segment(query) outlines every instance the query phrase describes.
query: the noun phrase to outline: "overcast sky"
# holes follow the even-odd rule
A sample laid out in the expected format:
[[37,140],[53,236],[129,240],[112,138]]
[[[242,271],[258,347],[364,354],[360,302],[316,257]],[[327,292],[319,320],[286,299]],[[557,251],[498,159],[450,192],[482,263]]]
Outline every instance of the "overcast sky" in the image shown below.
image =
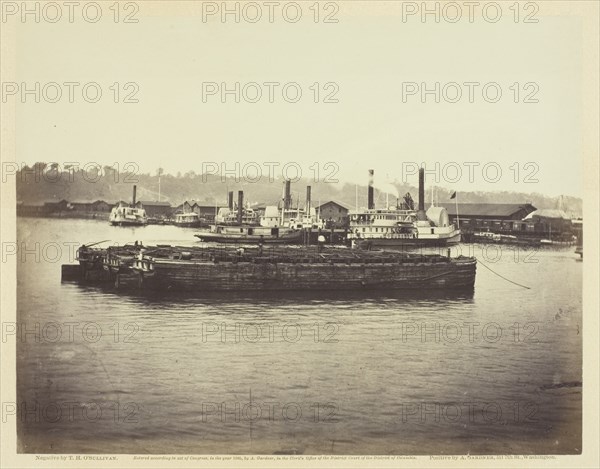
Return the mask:
[[[402,19],[400,8],[380,10],[342,2],[335,23],[314,23],[310,3],[302,2],[302,19],[292,25],[276,14],[273,24],[263,19],[257,23],[211,20],[203,23],[200,3],[183,2],[179,8],[161,12],[141,2],[136,24],[113,23],[105,1],[102,20],[92,25],[84,20],[17,24],[17,82],[98,82],[104,95],[96,105],[85,102],[78,87],[72,104],[64,94],[59,103],[29,102],[17,106],[17,161],[96,162],[103,164],[136,162],[144,173],[162,167],[169,173],[201,172],[203,163],[225,163],[230,170],[238,163],[258,162],[267,176],[266,162],[297,163],[305,176],[313,176],[318,163],[320,178],[329,175],[345,182],[364,182],[367,168],[375,169],[379,180],[417,182],[412,163],[426,163],[430,170],[439,164],[439,186],[463,190],[509,190],[582,196],[582,87],[581,24],[576,17],[544,16],[543,3],[535,24],[515,21],[505,1],[500,22],[486,22],[479,13],[471,24],[466,17],[456,23]],[[236,102],[231,94],[223,104],[219,93],[203,98],[203,82],[249,83],[280,82],[270,104],[266,85],[260,86],[264,96],[258,103]],[[476,82],[473,104],[469,102],[468,87],[461,85],[462,97],[456,104],[430,95],[424,104],[419,93],[403,98],[403,82],[439,84]],[[138,103],[113,103],[112,83],[136,82]],[[298,103],[288,103],[282,96],[282,84],[297,82],[303,91]],[[503,94],[497,103],[485,102],[481,87],[490,81],[498,84],[488,90],[492,99],[498,85]],[[321,102],[335,87],[323,88],[328,81],[337,84],[336,103]],[[312,84],[320,83],[319,102],[315,104]],[[466,162],[479,162],[470,179]],[[134,88],[121,89],[120,101]],[[521,84],[516,104],[514,82]],[[523,103],[529,93],[538,103]],[[485,163],[491,164],[486,175],[481,169]],[[463,168],[462,177],[455,172],[457,165]],[[456,89],[447,88],[451,100]]]

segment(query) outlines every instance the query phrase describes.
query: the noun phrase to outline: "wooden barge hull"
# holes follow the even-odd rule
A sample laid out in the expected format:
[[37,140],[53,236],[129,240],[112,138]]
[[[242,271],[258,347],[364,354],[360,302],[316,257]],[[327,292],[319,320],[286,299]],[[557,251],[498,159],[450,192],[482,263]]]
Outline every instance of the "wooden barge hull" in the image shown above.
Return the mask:
[[387,251],[363,251],[344,248],[319,248],[292,246],[280,247],[215,248],[128,245],[104,249],[81,248],[78,255],[80,265],[63,265],[63,280],[83,282],[87,284],[112,284],[118,289],[130,287],[151,292],[178,291],[199,294],[220,291],[242,292],[279,291],[315,291],[410,290],[427,293],[435,290],[458,291],[473,290],[476,273],[476,258],[460,256],[455,258],[438,255],[428,255]]
[[276,290],[291,291],[314,290],[430,290],[447,289],[468,290],[474,287],[476,268],[476,260],[469,258],[465,258],[446,263],[430,264],[389,263],[375,264],[297,263],[255,263],[243,262],[217,263],[158,260],[154,262],[152,272],[136,272],[139,277],[138,286],[143,289],[162,289],[192,292],[215,291],[245,291]]

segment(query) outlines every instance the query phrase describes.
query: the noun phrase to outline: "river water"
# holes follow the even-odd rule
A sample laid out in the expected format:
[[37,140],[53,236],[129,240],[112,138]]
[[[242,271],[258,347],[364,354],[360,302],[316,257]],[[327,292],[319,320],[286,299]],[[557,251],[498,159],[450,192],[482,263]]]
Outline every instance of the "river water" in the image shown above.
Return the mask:
[[[461,245],[462,254],[474,254],[480,260],[473,294],[369,294],[364,292],[235,295],[214,293],[201,297],[124,295],[110,290],[60,283],[60,264],[71,262],[75,244],[97,241],[194,244],[193,230],[166,226],[119,228],[94,220],[19,218],[17,228],[19,245],[17,325],[14,337],[17,343],[17,423],[20,452],[302,454],[569,454],[581,452],[582,262],[577,262],[572,248],[562,250],[518,251],[509,247]],[[480,264],[520,285],[511,284]]]

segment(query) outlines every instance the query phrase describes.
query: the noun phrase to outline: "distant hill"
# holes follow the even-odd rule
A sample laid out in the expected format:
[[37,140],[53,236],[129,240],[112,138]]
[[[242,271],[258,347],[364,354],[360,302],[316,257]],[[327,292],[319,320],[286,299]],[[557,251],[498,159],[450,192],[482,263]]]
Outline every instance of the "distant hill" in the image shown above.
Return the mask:
[[[65,199],[71,202],[102,200],[112,202],[120,200],[131,200],[133,183],[137,185],[137,200],[158,200],[159,186],[159,175],[142,174],[130,175],[122,172],[118,174],[110,167],[105,167],[101,171],[93,170],[87,172],[63,170],[41,163],[37,163],[29,168],[25,167],[16,174],[17,201],[29,204]],[[255,183],[241,180],[237,182],[232,178],[221,179],[218,175],[201,175],[191,171],[184,174],[172,175],[163,173],[160,179],[161,200],[170,202],[174,207],[186,200],[192,200],[209,205],[226,203],[228,191],[244,190],[246,202],[254,203],[277,204],[282,196],[283,180],[270,181],[264,178]],[[553,209],[560,208],[575,216],[582,216],[582,199],[570,196],[550,197],[539,193],[472,191],[458,193],[460,203],[532,203],[536,208]],[[336,199],[354,208],[358,199],[358,207],[365,207],[367,202],[367,185],[315,182],[305,178],[292,183],[293,201],[304,205],[306,186],[311,184],[313,204]],[[376,205],[385,207],[386,199],[394,205],[396,196],[410,192],[415,202],[419,194],[416,186],[397,183],[393,185],[398,194],[387,194],[375,187]],[[441,203],[449,202],[452,191],[440,188],[436,192],[436,199]],[[427,205],[430,201],[430,193],[426,191]],[[387,191],[392,192],[391,186]]]

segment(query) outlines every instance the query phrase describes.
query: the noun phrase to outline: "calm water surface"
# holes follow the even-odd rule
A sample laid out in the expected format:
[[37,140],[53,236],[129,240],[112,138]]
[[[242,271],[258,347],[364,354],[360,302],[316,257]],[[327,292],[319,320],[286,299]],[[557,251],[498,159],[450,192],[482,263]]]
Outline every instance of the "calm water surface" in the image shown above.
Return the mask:
[[484,252],[481,245],[460,246],[464,254],[471,252],[498,273],[530,289],[511,284],[480,265],[473,295],[337,293],[268,295],[259,292],[247,296],[211,293],[202,298],[127,295],[60,282],[60,265],[70,260],[69,242],[88,243],[95,241],[194,244],[193,231],[164,225],[121,229],[99,221],[19,218],[18,241],[31,252],[18,262],[18,335],[17,350],[20,452],[234,453],[297,454],[579,453],[581,449],[582,263],[576,262],[573,249],[515,253],[514,248]]

